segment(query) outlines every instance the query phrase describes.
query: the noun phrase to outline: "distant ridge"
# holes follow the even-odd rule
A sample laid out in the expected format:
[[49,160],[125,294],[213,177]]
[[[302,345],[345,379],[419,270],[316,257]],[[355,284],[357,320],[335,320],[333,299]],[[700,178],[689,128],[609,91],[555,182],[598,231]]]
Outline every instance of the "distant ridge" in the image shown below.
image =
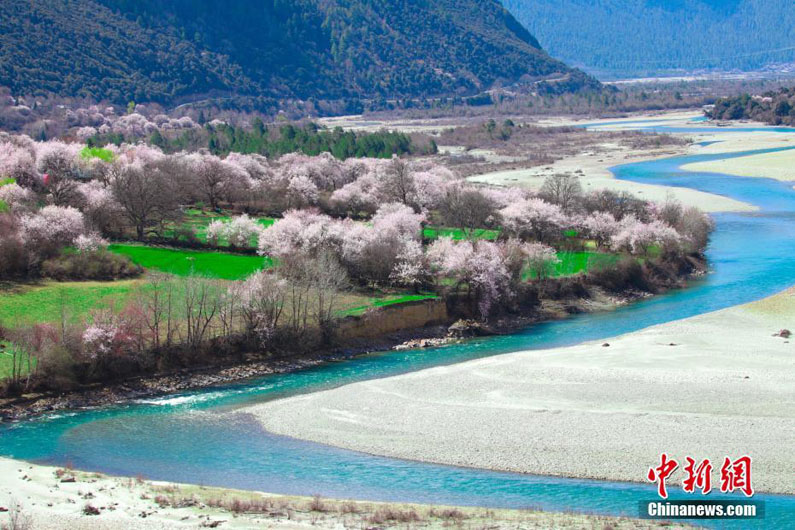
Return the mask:
[[795,63],[795,5],[792,0],[503,0],[503,4],[533,33],[550,53],[563,60],[592,72],[626,75],[651,75],[679,70],[735,70],[752,71],[770,68],[776,71],[781,63]]
[[64,96],[82,96],[122,103],[132,100],[171,103],[206,94],[246,95],[287,98],[407,98],[474,94],[495,86],[525,82],[541,91],[561,92],[600,88],[598,81],[546,54],[535,38],[496,0],[205,0],[5,0],[0,15],[0,83],[19,95],[52,93]]

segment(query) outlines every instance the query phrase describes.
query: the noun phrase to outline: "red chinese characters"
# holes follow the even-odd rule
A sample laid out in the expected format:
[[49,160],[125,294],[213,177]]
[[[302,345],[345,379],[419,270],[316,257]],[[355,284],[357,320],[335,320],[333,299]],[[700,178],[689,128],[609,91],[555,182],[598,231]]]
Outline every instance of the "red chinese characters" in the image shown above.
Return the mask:
[[[751,456],[744,455],[734,460],[726,456],[720,471],[720,491],[724,493],[732,493],[739,490],[750,498],[754,493],[751,478]],[[713,466],[710,459],[697,460],[687,455],[682,484],[683,491],[687,493],[695,493],[698,489],[704,496],[712,490],[712,476]],[[679,466],[678,462],[663,452],[660,456],[660,465],[648,469],[647,478],[650,482],[657,482],[659,496],[664,499],[668,498],[667,486],[666,482]]]
[[701,493],[705,495],[711,491],[711,481],[712,465],[709,459],[704,459],[697,466],[695,459],[686,456],[687,464],[684,469],[687,476],[683,482],[683,491],[690,493],[694,493],[696,489],[701,490]]
[[751,482],[751,456],[743,456],[733,461],[727,456],[721,468],[721,481],[720,490],[725,493],[730,493],[740,489],[747,497],[751,497],[754,492]]
[[667,453],[662,453],[660,459],[660,465],[656,467],[650,468],[647,474],[647,479],[652,482],[657,482],[658,486],[658,493],[660,497],[664,499],[668,497],[666,486],[666,480],[678,466],[678,462],[672,459],[669,459]]

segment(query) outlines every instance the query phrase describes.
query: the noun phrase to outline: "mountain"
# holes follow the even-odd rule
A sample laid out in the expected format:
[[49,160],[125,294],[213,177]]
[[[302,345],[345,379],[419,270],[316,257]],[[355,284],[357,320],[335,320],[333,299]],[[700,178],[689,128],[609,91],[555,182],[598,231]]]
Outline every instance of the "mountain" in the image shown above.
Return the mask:
[[407,98],[478,93],[495,85],[555,79],[537,84],[537,90],[553,92],[600,88],[598,81],[549,56],[527,30],[495,0],[166,0],[4,0],[0,16],[0,85],[9,86],[15,94],[53,93],[65,96],[85,96],[121,103],[131,100],[171,103],[200,95],[252,95],[285,98]]
[[503,0],[503,4],[531,31],[551,54],[591,72],[622,74],[654,74],[679,69],[690,70],[711,69],[756,71],[777,63],[795,63],[795,5],[792,0]]

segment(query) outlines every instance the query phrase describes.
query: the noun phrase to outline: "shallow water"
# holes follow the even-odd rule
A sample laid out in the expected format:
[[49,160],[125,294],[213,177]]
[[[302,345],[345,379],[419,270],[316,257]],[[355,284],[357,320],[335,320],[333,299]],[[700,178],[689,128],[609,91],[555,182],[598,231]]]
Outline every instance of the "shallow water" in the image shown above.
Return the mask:
[[[784,126],[748,127],[722,127],[718,126],[706,127],[694,127],[665,125],[667,121],[682,121],[682,118],[662,118],[658,119],[623,120],[604,122],[594,122],[574,125],[576,127],[597,130],[607,127],[616,126],[623,126],[612,130],[620,131],[625,130],[637,130],[645,132],[662,133],[682,133],[686,134],[715,133],[770,132],[790,134],[795,133],[795,127]],[[689,118],[686,123],[690,124],[705,123],[709,121],[706,116]]]
[[[760,206],[758,213],[715,215],[717,229],[707,252],[713,272],[683,289],[607,313],[581,315],[562,321],[536,325],[520,333],[429,350],[382,353],[287,374],[273,375],[244,383],[186,393],[95,410],[59,414],[0,427],[0,454],[42,463],[61,464],[69,461],[79,468],[165,480],[305,495],[316,494],[332,497],[505,507],[535,507],[557,511],[580,511],[637,516],[638,501],[655,499],[655,489],[648,485],[544,477],[433,465],[373,456],[269,434],[240,408],[249,404],[433,366],[526,349],[555,347],[608,337],[762,298],[795,284],[795,222],[795,193],[788,184],[772,180],[680,171],[681,164],[723,158],[727,155],[700,155],[625,165],[612,168],[618,178],[649,183],[683,186],[721,194]],[[754,499],[766,501],[766,517],[759,527],[795,527],[795,497],[760,495]],[[688,498],[677,491],[671,498]],[[735,525],[748,529],[748,521]]]

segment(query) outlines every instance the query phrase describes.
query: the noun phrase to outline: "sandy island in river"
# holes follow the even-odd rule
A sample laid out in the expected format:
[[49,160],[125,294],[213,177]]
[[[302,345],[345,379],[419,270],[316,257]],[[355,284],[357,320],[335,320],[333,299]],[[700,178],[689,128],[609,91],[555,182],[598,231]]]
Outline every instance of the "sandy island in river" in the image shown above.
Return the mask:
[[[727,197],[688,188],[646,184],[615,179],[609,168],[620,164],[638,162],[659,158],[659,155],[649,155],[646,151],[630,152],[616,147],[613,151],[596,153],[588,152],[564,159],[547,166],[495,172],[469,177],[471,182],[502,186],[520,186],[535,190],[539,189],[547,177],[559,173],[567,173],[578,174],[584,191],[594,191],[604,189],[629,192],[643,199],[662,203],[669,197],[676,199],[686,206],[694,206],[706,212],[745,212],[758,210],[755,206]],[[602,148],[610,149],[611,145],[603,144]],[[672,153],[666,156],[688,153]]]
[[[706,212],[733,212],[756,211],[755,206],[730,198],[687,188],[671,187],[625,181],[615,179],[609,168],[622,164],[646,161],[668,156],[706,154],[792,145],[790,139],[776,133],[731,132],[732,127],[727,127],[725,132],[709,131],[715,124],[705,123],[692,123],[692,119],[699,116],[691,112],[674,112],[654,116],[642,115],[619,120],[574,120],[559,118],[541,120],[538,124],[556,126],[606,123],[597,129],[607,131],[630,130],[640,125],[636,121],[644,120],[643,126],[653,126],[664,125],[674,127],[703,128],[705,132],[694,132],[683,135],[693,139],[694,144],[687,148],[665,147],[658,149],[632,149],[609,143],[600,144],[598,152],[583,152],[544,166],[488,173],[469,177],[469,181],[502,186],[520,186],[535,190],[539,189],[548,176],[558,173],[570,173],[579,175],[584,189],[590,191],[605,189],[630,192],[644,199],[661,202],[671,197],[688,206],[695,206]],[[699,145],[703,142],[716,142],[709,145]],[[707,171],[720,171],[717,166]]]
[[[606,528],[617,529],[690,528],[686,525],[667,526],[666,523],[614,517],[549,513],[530,510],[490,510],[482,508],[463,508],[303,498],[207,487],[156,482],[53,468],[0,458],[0,509],[12,509],[0,514],[0,527],[8,524],[15,503],[21,507],[21,513],[31,529],[44,530],[186,529],[190,528],[251,529],[271,528],[288,529],[399,528],[488,528],[497,530],[521,528],[534,529],[549,528],[602,530]],[[88,505],[98,510],[93,516],[84,513]]]
[[[687,171],[723,173],[737,176],[752,177],[763,176],[783,181],[795,181],[795,139],[795,134],[790,138],[775,138],[765,144],[761,149],[772,147],[794,147],[790,150],[715,161],[687,164],[681,167]],[[744,150],[755,149],[747,146]],[[722,153],[728,150],[721,149]]]
[[[698,142],[710,142],[709,145],[693,145],[690,150],[690,154],[713,154],[787,147],[795,147],[795,128],[789,133],[762,131],[735,131],[738,129],[766,127],[766,124],[755,122],[733,122],[724,126],[720,132],[711,131],[687,133]],[[761,176],[786,181],[795,181],[795,148],[793,150],[715,161],[687,164],[681,167],[687,171],[720,173],[738,176],[756,177]],[[667,113],[660,116],[659,120],[642,124],[646,126],[658,126],[687,127],[693,129],[715,129],[715,123],[709,122],[689,123],[694,115],[686,113]],[[602,126],[599,130],[615,130],[630,129],[638,124],[631,123],[638,119],[656,119],[652,117],[641,116],[624,120],[600,120],[610,125]],[[575,124],[579,121],[551,120],[550,125]],[[703,210],[710,211],[710,207],[721,207],[718,202],[711,205],[702,205]]]
[[255,406],[248,409],[272,432],[381,455],[448,464],[532,473],[642,482],[648,468],[664,452],[683,458],[688,455],[722,462],[724,456],[753,455],[756,490],[795,494],[795,452],[790,450],[795,439],[795,343],[772,334],[795,323],[795,289],[761,301],[662,325],[608,340],[559,349],[519,352],[372,381]]

